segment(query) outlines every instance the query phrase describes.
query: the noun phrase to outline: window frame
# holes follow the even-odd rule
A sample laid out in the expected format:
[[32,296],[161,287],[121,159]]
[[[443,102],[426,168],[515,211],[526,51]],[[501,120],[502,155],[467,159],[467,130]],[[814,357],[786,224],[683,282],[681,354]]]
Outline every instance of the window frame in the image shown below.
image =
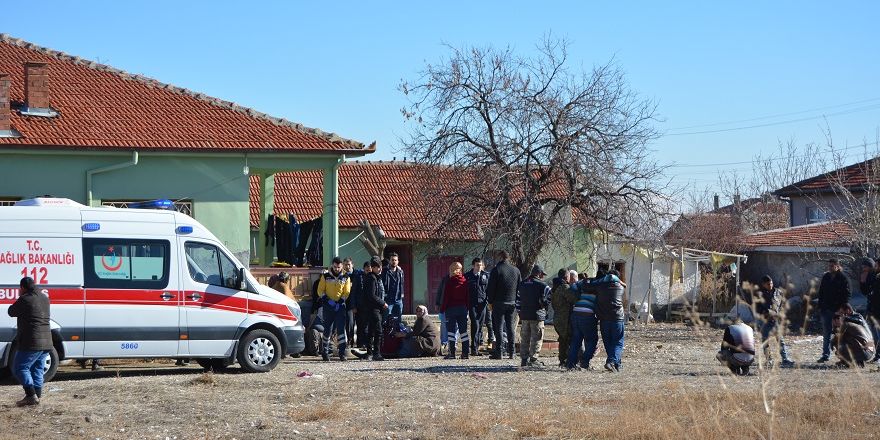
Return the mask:
[[[163,290],[169,286],[170,277],[171,244],[169,240],[153,239],[107,238],[83,238],[83,276],[84,288],[105,288],[128,289]],[[162,246],[164,251],[163,266],[163,278],[156,280],[106,279],[98,277],[95,271],[93,247],[97,245],[123,245],[129,247],[140,245]]]
[[[825,222],[831,220],[828,214],[821,206],[807,206],[805,215],[807,224],[812,224]],[[811,216],[811,211],[815,212],[816,216]]]
[[[176,211],[194,218],[194,202],[190,199],[179,200],[173,201],[174,210]],[[145,199],[141,200],[137,199],[133,199],[129,200],[102,200],[102,206],[116,207],[122,209],[128,209],[128,205],[134,203],[140,203],[154,200],[156,199]]]
[[[191,240],[184,241],[184,258],[190,258],[187,249],[190,245],[203,246],[212,246],[217,252],[216,263],[220,273],[221,281],[225,280],[221,259],[221,255],[229,261],[234,269],[235,278],[237,279],[241,269],[236,263],[236,259],[231,257],[225,253],[221,247],[214,243]],[[186,272],[192,282],[238,291],[251,291],[250,284],[245,275],[246,290],[239,289],[239,286],[231,287],[221,284],[213,284],[196,280],[190,272],[189,267],[187,266]],[[243,280],[237,280],[239,284]],[[189,265],[188,260],[187,265]]]

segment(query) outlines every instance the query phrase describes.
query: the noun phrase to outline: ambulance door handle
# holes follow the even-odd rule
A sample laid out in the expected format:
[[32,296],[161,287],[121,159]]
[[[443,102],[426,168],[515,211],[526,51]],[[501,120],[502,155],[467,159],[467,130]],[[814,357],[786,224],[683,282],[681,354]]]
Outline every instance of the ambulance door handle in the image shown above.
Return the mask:
[[193,293],[192,295],[188,296],[189,299],[193,301],[197,301],[201,299],[203,297],[197,293]]
[[176,297],[175,296],[169,292],[162,292],[164,293],[159,296],[165,301],[168,301]]

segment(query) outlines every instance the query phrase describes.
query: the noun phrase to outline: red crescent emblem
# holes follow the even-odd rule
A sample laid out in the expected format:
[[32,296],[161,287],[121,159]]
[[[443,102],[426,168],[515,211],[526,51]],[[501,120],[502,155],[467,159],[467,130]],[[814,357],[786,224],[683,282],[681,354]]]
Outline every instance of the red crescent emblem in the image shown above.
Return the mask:
[[[118,259],[118,263],[113,266],[108,265],[106,259],[108,254],[103,255],[101,260],[103,267],[109,271],[113,272],[118,271],[121,267],[123,262],[121,257],[118,257],[114,254],[109,255],[114,259]],[[108,250],[111,252],[113,251],[112,247]]]

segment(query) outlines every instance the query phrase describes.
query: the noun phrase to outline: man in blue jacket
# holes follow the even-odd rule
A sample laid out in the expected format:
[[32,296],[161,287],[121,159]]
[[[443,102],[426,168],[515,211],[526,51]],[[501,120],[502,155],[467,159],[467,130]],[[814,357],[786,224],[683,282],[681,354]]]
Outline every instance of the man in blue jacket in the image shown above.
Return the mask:
[[399,257],[397,253],[392,252],[388,254],[388,267],[381,274],[381,278],[385,291],[385,303],[387,303],[389,308],[383,315],[383,321],[387,320],[388,316],[395,317],[399,323],[403,310],[404,288],[404,273],[402,269],[399,265]]

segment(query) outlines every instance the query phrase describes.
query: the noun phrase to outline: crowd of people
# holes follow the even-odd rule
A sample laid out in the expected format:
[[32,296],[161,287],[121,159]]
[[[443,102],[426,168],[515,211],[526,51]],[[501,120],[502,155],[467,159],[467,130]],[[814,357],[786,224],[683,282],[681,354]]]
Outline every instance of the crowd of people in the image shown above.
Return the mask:
[[[402,320],[405,278],[397,254],[390,253],[386,261],[374,256],[356,270],[351,259],[334,258],[331,265],[314,284],[312,295],[303,313],[309,315],[309,328],[321,334],[317,352],[325,362],[336,356],[344,362],[350,353],[359,358],[380,361],[387,356],[400,357],[444,356],[449,359],[483,356],[484,340],[492,359],[514,358],[516,343],[515,329],[520,328],[519,356],[523,367],[541,365],[539,358],[550,307],[554,310],[554,324],[560,340],[559,365],[570,370],[591,369],[590,362],[596,353],[600,334],[608,355],[604,367],[609,371],[620,372],[624,339],[623,282],[616,271],[600,272],[593,279],[562,269],[549,285],[545,280],[547,274],[540,265],[535,265],[524,280],[520,270],[509,262],[508,253],[501,251],[497,263],[488,273],[481,258],[473,258],[470,270],[465,271],[461,263],[453,262],[437,288],[435,305],[439,312],[440,328],[435,325],[424,305],[417,306],[415,325],[407,327]],[[293,297],[287,282],[287,274],[281,273],[271,284],[279,291]]]
[[[859,288],[867,299],[866,317],[856,312],[850,301],[852,296],[849,280],[844,274],[842,265],[836,258],[828,261],[828,270],[822,277],[814,303],[817,308],[822,328],[822,353],[817,363],[828,363],[833,350],[838,360],[836,366],[844,368],[864,367],[867,362],[880,363],[879,337],[880,333],[880,266],[874,259],[866,258],[860,261]],[[785,327],[785,298],[782,291],[774,286],[773,278],[765,274],[758,283],[759,287],[755,294],[746,298],[751,304],[755,313],[755,327],[760,333],[763,354],[768,366],[773,366],[770,344],[774,339],[779,346],[782,368],[795,367],[795,362],[791,359],[784,339]],[[746,375],[755,361],[755,337],[753,328],[739,320],[726,329],[717,358],[736,374]]]

